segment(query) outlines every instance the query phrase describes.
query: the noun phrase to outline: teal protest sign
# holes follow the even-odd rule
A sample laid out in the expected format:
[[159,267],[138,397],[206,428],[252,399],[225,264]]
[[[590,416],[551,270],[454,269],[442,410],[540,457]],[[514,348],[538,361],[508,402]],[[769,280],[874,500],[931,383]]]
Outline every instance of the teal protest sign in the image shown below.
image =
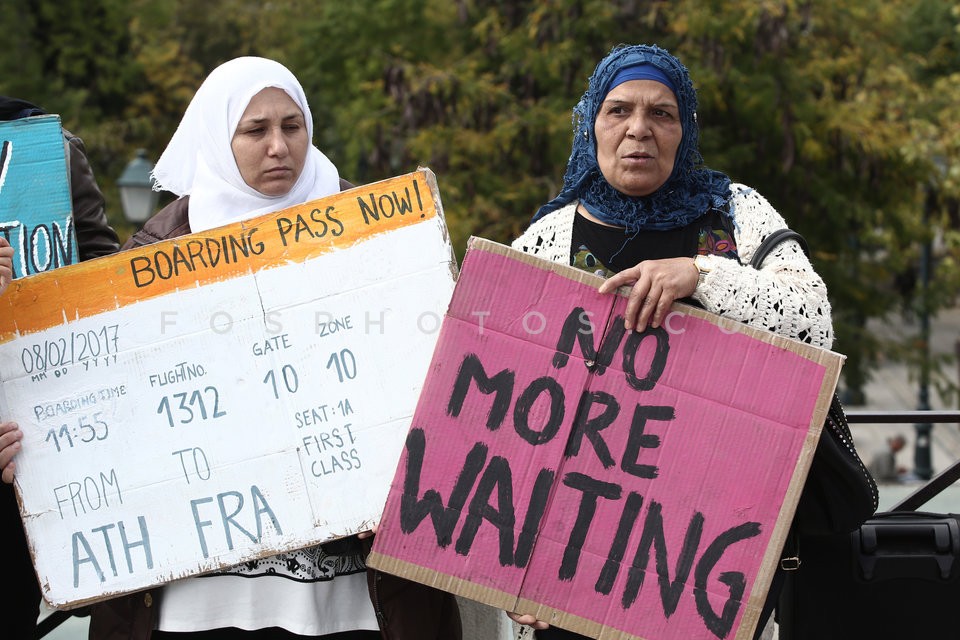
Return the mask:
[[14,248],[13,277],[18,278],[77,263],[79,259],[73,223],[68,170],[60,119],[58,115],[44,115],[0,123],[0,236],[5,237]]

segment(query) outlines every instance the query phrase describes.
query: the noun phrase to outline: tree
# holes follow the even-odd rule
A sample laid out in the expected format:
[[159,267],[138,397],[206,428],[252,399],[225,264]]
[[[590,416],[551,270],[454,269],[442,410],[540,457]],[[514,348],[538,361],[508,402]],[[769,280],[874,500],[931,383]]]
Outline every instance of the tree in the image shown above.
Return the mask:
[[[922,92],[909,59],[904,59],[898,43],[904,12],[911,2],[820,3],[788,2],[726,2],[721,16],[736,16],[734,24],[717,24],[714,19],[688,20],[680,50],[696,69],[695,74],[716,75],[703,93],[704,112],[722,114],[722,120],[712,119],[707,126],[716,130],[706,142],[705,156],[741,181],[757,186],[811,243],[814,263],[827,282],[832,303],[837,349],[848,356],[843,373],[853,401],[858,399],[879,346],[866,329],[867,319],[881,316],[898,303],[890,266],[901,271],[905,259],[904,244],[912,247],[918,237],[918,192],[914,186],[926,176],[927,168],[897,146],[914,135],[915,107]],[[671,6],[677,15],[694,15],[690,1]]]

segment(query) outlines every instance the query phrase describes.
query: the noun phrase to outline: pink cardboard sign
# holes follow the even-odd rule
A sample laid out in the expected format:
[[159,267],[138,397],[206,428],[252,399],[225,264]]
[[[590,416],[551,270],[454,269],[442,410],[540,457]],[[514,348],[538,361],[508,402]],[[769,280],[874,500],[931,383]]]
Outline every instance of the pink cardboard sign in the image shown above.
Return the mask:
[[677,304],[665,326],[640,333],[623,330],[623,296],[597,294],[599,278],[530,257],[494,243],[473,238],[444,322],[369,560],[372,566],[509,610],[533,613],[550,623],[598,638],[751,638],[839,373],[842,357]]

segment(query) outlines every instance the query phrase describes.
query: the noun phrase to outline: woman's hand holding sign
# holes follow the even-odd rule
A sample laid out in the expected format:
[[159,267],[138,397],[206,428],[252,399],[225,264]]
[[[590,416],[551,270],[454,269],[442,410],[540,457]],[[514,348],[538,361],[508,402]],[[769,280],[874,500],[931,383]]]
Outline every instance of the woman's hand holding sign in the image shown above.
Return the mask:
[[12,422],[4,422],[0,424],[0,469],[3,483],[13,484],[15,465],[13,461],[14,456],[20,451],[21,446],[20,442],[22,438],[23,434],[16,423]]
[[5,238],[0,237],[0,293],[1,295],[12,280],[13,268],[13,248]]
[[530,614],[519,614],[511,612],[507,612],[508,617],[515,622],[519,624],[531,627],[537,630],[543,630],[549,628],[549,624],[541,620],[536,619],[536,617]]

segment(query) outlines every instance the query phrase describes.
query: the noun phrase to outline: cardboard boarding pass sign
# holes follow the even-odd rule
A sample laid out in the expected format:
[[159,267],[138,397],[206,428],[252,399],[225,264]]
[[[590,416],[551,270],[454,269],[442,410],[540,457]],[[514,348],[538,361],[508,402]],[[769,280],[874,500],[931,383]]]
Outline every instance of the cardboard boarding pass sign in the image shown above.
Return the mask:
[[0,303],[0,416],[17,419],[25,435],[15,475],[22,515],[45,598],[52,606],[64,608],[363,531],[378,522],[458,272],[433,173],[425,169],[253,219],[14,281]]
[[9,121],[0,122],[0,235],[9,241],[14,250],[13,277],[17,278],[77,263],[79,259],[73,222],[68,169],[60,118],[56,115],[43,115]]
[[623,327],[624,296],[597,294],[601,278],[565,266],[555,265],[481,239],[471,239],[369,559],[369,565],[507,610],[533,614],[557,626],[602,639],[751,638],[838,378],[843,357],[678,304],[661,329],[626,333]]

